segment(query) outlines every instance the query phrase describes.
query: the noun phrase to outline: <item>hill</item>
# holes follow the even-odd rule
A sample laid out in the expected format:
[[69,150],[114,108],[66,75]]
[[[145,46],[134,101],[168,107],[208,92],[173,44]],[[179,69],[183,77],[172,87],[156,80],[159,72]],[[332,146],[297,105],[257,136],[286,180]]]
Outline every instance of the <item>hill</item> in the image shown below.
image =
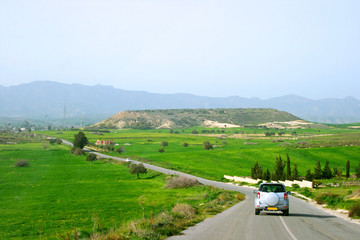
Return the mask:
[[188,108],[192,109],[207,108],[273,108],[288,112],[306,120],[311,121],[329,123],[351,123],[360,121],[360,101],[352,97],[348,97],[343,99],[326,99],[314,100],[294,95],[290,95],[268,99],[250,98],[244,98],[236,96],[228,97],[206,97],[187,94],[160,94],[137,91],[127,91],[107,86],[98,85],[94,86],[88,86],[77,84],[66,84],[48,81],[37,81],[31,83],[8,87],[0,86],[0,118],[8,117],[11,118],[28,118],[44,120],[46,116],[50,119],[82,118],[104,119],[118,112],[128,110],[165,109],[184,109]]
[[247,109],[241,108],[243,109],[182,109],[160,110],[127,111],[121,112],[113,116],[90,127],[91,128],[120,128],[150,129],[161,128],[182,128],[198,126],[221,127],[237,127],[246,125],[263,124],[267,122],[283,122],[299,120],[299,118],[289,113],[273,109],[251,108]]

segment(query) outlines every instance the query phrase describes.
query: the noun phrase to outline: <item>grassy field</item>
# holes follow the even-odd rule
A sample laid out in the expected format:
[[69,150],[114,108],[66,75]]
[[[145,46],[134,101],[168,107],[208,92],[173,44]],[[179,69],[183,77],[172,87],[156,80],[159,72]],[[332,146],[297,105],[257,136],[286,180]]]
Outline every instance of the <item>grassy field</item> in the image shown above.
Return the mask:
[[[201,134],[204,128],[196,128],[199,134],[191,134],[194,129],[178,129],[178,134],[170,134],[168,130],[118,130],[98,135],[93,132],[84,132],[91,143],[95,143],[97,139],[105,139],[112,140],[119,145],[114,148],[125,147],[125,152],[120,155],[115,152],[109,152],[110,155],[134,158],[157,165],[178,170],[206,178],[220,180],[225,175],[249,176],[251,168],[257,160],[265,168],[273,169],[276,157],[280,155],[285,159],[288,153],[292,163],[296,163],[301,175],[305,175],[307,169],[313,169],[319,159],[323,167],[328,160],[331,167],[341,168],[344,173],[346,161],[350,161],[352,173],[359,162],[360,150],[360,129],[341,128],[332,126],[321,126],[321,128],[313,128],[290,130],[269,130],[241,128],[227,129],[213,129],[214,133]],[[64,138],[70,141],[78,131],[59,132],[42,132],[51,136]],[[215,145],[214,150],[204,150],[202,145],[206,140]],[[277,135],[266,137],[265,131],[284,132],[282,136]],[[158,152],[162,141],[168,141],[163,153]],[[189,144],[188,148],[183,146],[184,142]]]
[[[152,172],[142,175],[140,179],[129,173],[127,166],[96,161],[92,163],[85,161],[86,156],[74,156],[69,153],[70,147],[63,145],[50,145],[39,141],[34,144],[26,138],[20,144],[0,144],[0,213],[2,220],[0,227],[0,239],[59,239],[58,233],[64,236],[76,227],[81,236],[88,236],[94,231],[94,227],[100,224],[104,231],[126,224],[142,217],[143,212],[138,203],[142,195],[145,200],[145,218],[151,218],[152,214],[157,215],[161,212],[170,210],[177,203],[186,203],[196,207],[202,203],[211,201],[219,194],[218,190],[200,186],[183,189],[174,189],[164,188],[166,176],[158,173]],[[25,160],[29,162],[29,167],[13,167],[18,160]]]

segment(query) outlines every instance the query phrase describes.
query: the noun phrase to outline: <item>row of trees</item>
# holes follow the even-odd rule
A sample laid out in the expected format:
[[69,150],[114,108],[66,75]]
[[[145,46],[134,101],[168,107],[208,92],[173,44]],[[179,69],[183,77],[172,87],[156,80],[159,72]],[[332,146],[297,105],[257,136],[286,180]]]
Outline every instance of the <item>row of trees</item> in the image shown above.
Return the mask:
[[254,179],[273,180],[275,181],[282,180],[284,181],[285,179],[290,180],[298,180],[299,178],[299,173],[297,169],[297,165],[295,163],[293,166],[293,171],[291,168],[290,158],[288,154],[287,153],[287,157],[286,161],[283,161],[281,156],[276,157],[275,165],[274,167],[274,171],[272,172],[267,168],[265,171],[262,166],[258,163],[258,160],[255,164],[251,169],[251,177]]
[[[268,169],[264,170],[262,166],[257,161],[251,169],[251,177],[254,179],[272,180],[276,181],[280,180],[284,181],[285,180],[299,180],[299,173],[297,169],[297,165],[293,163],[293,170],[291,167],[290,158],[287,153],[287,157],[286,162],[282,160],[281,156],[276,157],[274,169],[273,173]],[[320,160],[318,160],[312,173],[310,169],[306,170],[305,180],[311,181],[315,179],[330,179],[334,177],[342,177],[342,173],[341,169],[336,167],[332,168],[330,166],[329,161],[326,161],[325,165],[322,169],[321,165]],[[348,160],[346,164],[346,178],[349,178],[350,174],[350,161]],[[360,161],[359,163],[359,167],[356,168],[356,176],[360,179]]]

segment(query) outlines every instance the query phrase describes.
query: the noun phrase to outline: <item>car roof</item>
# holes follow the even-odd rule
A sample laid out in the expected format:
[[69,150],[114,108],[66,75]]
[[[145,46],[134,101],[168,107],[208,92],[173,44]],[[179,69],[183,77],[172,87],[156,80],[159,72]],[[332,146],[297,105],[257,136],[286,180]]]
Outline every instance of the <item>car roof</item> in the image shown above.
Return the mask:
[[258,186],[263,185],[279,185],[286,186],[284,184],[280,183],[262,183]]

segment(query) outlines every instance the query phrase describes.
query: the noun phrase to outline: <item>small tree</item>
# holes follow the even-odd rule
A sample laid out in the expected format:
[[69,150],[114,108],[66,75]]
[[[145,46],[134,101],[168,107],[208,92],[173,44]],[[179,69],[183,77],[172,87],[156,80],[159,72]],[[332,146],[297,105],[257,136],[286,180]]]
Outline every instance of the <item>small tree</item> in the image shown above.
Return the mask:
[[168,142],[167,141],[163,141],[159,144],[164,147],[168,146]]
[[116,152],[120,154],[124,153],[126,151],[125,147],[120,147],[116,149]]
[[162,153],[165,152],[164,148],[160,148],[159,150],[158,148],[158,152]]
[[314,169],[314,173],[313,178],[316,179],[321,179],[322,177],[322,173],[320,161],[318,160],[316,165]]
[[275,181],[281,180],[285,180],[285,172],[284,174],[285,163],[283,163],[281,156],[277,157],[276,158],[276,162],[274,175],[273,177]]
[[185,142],[186,143],[183,143],[184,148],[185,147],[188,147],[189,145],[189,144]]
[[313,179],[313,174],[312,174],[310,169],[308,169],[305,176],[305,180],[310,181],[314,180]]
[[341,178],[342,176],[342,170],[339,168],[334,167],[333,170],[333,175],[338,178]]
[[79,133],[74,135],[74,139],[73,144],[75,148],[78,148],[83,149],[88,143],[88,139],[83,132],[79,132]]
[[255,162],[257,163],[255,163],[253,168],[251,168],[251,177],[254,179],[258,179],[262,178],[263,174],[263,172],[262,168],[258,163],[258,161]]
[[271,176],[269,169],[267,169],[267,170],[263,172],[263,174],[262,179],[267,181],[270,180]]
[[359,165],[357,168],[356,166],[355,173],[357,178],[360,178],[360,161],[359,160]]
[[292,178],[291,173],[290,158],[288,154],[287,154],[286,169],[286,178],[287,180],[291,180],[291,176]]
[[198,134],[198,132],[195,128],[192,132],[192,134]]
[[293,180],[298,180],[299,178],[299,172],[298,172],[296,163],[294,163],[294,167],[293,176],[292,175]]
[[348,160],[346,164],[346,178],[349,178],[350,174],[350,161]]
[[213,145],[209,142],[207,141],[203,143],[204,148],[205,150],[209,150],[213,149]]
[[328,161],[326,161],[326,163],[322,172],[322,175],[324,179],[331,179],[333,176],[333,174]]
[[97,160],[97,158],[96,154],[91,153],[87,155],[86,160],[86,161],[90,161],[92,164],[92,162]]
[[131,164],[130,167],[129,172],[132,174],[136,174],[137,176],[137,178],[139,178],[139,174],[142,174],[147,173],[147,170],[142,163],[138,164]]

